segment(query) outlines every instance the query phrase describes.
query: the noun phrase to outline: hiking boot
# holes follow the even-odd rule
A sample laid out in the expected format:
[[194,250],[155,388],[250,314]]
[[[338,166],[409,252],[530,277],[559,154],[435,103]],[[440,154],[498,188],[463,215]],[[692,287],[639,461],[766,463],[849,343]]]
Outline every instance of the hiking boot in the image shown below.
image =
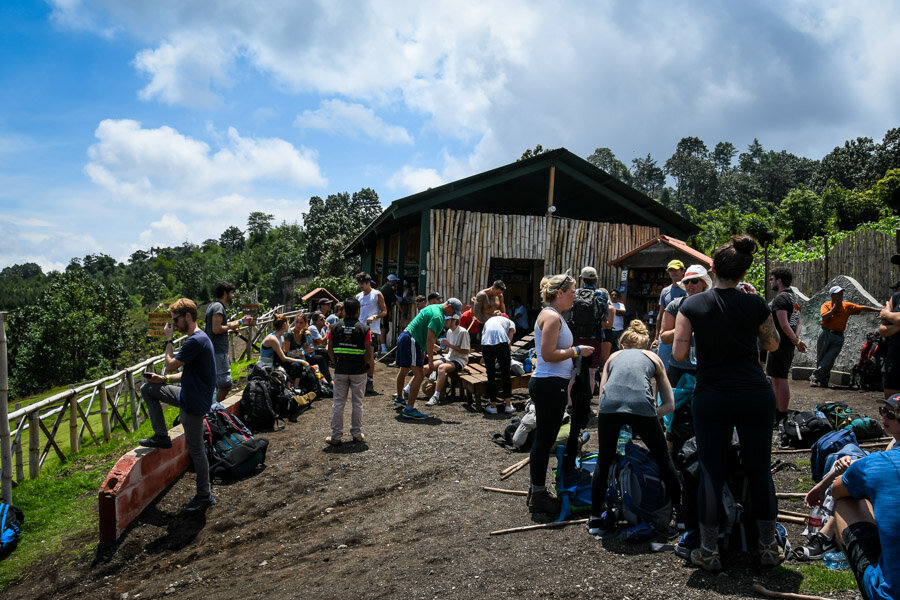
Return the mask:
[[393,405],[396,407],[403,407],[407,406],[407,401],[406,397],[402,396],[398,396],[397,394],[394,394],[393,399]]
[[339,445],[343,442],[340,438],[336,438],[331,436],[329,436],[325,438],[325,442],[330,445],[335,446]]
[[484,409],[486,413],[493,415],[497,415],[498,411],[496,407],[491,405],[487,405]]
[[529,498],[529,511],[532,513],[539,513],[558,514],[561,509],[561,503],[559,499],[551,495],[550,492],[545,489],[532,492]]
[[407,407],[402,411],[401,416],[404,418],[412,419],[421,420],[429,418],[427,414],[422,413],[413,407]]
[[293,396],[294,400],[301,408],[309,405],[316,397],[316,392],[309,392],[305,394],[298,394]]
[[705,548],[701,546],[691,551],[690,556],[691,563],[696,566],[700,567],[709,572],[718,572],[722,570],[722,566],[718,550],[710,551]]
[[162,436],[155,434],[152,437],[139,440],[139,445],[143,447],[167,449],[172,447],[172,442],[168,435]]
[[426,405],[431,406],[435,406],[439,404],[439,400],[437,397],[433,396],[426,402]]
[[758,544],[760,565],[764,567],[774,567],[780,565],[785,559],[784,549],[775,541],[768,545]]
[[676,555],[687,560],[690,560],[690,555],[693,550],[700,547],[700,539],[699,530],[694,529],[685,531],[681,536],[675,547],[674,551]]
[[368,440],[364,434],[360,433],[359,435],[353,436],[353,442],[358,443],[364,443]]
[[205,497],[195,496],[185,508],[180,512],[185,515],[195,514],[206,510],[216,504],[216,500],[212,494]]
[[826,553],[833,552],[838,549],[834,540],[819,532],[810,537],[805,545],[798,548],[793,552],[797,560],[804,562],[808,561],[821,560]]
[[379,393],[374,389],[374,385],[373,381],[367,381],[365,392],[366,395],[379,395]]
[[506,405],[504,409],[504,412],[508,414],[515,413],[516,409],[511,405]]

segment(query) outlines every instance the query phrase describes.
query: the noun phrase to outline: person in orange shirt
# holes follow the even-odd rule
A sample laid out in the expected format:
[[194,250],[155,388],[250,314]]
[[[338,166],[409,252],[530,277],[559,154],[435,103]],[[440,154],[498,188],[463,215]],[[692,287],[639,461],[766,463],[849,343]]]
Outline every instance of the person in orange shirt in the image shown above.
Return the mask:
[[817,340],[817,367],[810,378],[811,386],[827,387],[829,382],[831,370],[844,342],[844,333],[849,317],[864,312],[879,312],[880,308],[859,305],[843,301],[844,291],[842,287],[835,285],[829,291],[832,300],[824,302],[820,309],[822,328]]

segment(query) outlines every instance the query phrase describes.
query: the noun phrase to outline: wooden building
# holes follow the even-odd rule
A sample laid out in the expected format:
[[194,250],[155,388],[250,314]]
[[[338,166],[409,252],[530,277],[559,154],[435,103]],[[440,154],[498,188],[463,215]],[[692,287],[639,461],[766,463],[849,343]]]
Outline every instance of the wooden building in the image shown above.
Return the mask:
[[571,269],[576,278],[583,265],[597,268],[600,286],[616,286],[621,272],[608,261],[664,233],[683,239],[698,229],[689,221],[565,149],[560,148],[394,201],[345,249],[348,255],[361,255],[363,268],[374,275],[380,284],[390,272],[416,284],[418,293],[440,292],[445,298],[455,296],[467,303],[472,296],[498,278],[507,282],[506,300],[519,295],[528,307],[539,307],[538,286],[541,276]]

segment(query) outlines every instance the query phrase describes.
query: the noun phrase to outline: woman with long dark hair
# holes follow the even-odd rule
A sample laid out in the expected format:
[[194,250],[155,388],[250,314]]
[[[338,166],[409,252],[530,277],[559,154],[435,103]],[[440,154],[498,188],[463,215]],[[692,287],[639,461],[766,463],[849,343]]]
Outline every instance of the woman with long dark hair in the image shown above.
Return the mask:
[[689,357],[692,332],[696,343],[697,379],[692,408],[701,474],[698,496],[701,543],[690,555],[692,563],[709,571],[718,571],[722,569],[717,543],[721,497],[728,469],[727,460],[734,428],[740,439],[743,468],[748,480],[753,513],[759,530],[758,552],[761,566],[777,566],[785,557],[776,540],[777,502],[770,468],[772,433],[775,417],[775,395],[758,362],[757,339],[770,351],[778,347],[779,339],[768,306],[760,296],[745,293],[736,288],[752,262],[758,244],[750,235],[737,235],[715,251],[712,271],[716,277],[716,284],[710,292],[694,295],[685,300],[676,318],[673,357],[683,361]]

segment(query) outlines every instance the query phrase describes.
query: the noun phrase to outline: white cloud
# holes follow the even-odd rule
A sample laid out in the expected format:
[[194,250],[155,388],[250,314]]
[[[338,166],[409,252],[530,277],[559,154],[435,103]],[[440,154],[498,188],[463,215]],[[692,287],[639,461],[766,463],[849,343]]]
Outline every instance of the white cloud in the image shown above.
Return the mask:
[[160,220],[150,223],[149,229],[142,231],[139,236],[139,240],[146,246],[175,246],[191,239],[190,230],[175,214],[167,213],[162,216]]
[[93,182],[112,193],[117,198],[145,205],[167,200],[189,198],[200,199],[213,197],[225,191],[252,184],[278,183],[301,189],[326,185],[318,166],[316,153],[277,138],[245,138],[231,127],[224,138],[222,147],[215,152],[204,142],[190,138],[167,126],[145,130],[138,121],[108,119],[101,122],[95,133],[98,141],[87,150],[90,160],[84,170]]
[[297,117],[295,123],[298,127],[323,131],[342,135],[353,139],[368,138],[387,144],[412,144],[413,140],[404,127],[387,124],[371,109],[357,103],[348,103],[334,98],[333,100],[323,100],[318,110],[306,110]]
[[436,170],[431,168],[415,168],[408,165],[403,167],[400,171],[391,176],[387,183],[388,187],[393,190],[405,191],[409,195],[442,185],[446,182]]

